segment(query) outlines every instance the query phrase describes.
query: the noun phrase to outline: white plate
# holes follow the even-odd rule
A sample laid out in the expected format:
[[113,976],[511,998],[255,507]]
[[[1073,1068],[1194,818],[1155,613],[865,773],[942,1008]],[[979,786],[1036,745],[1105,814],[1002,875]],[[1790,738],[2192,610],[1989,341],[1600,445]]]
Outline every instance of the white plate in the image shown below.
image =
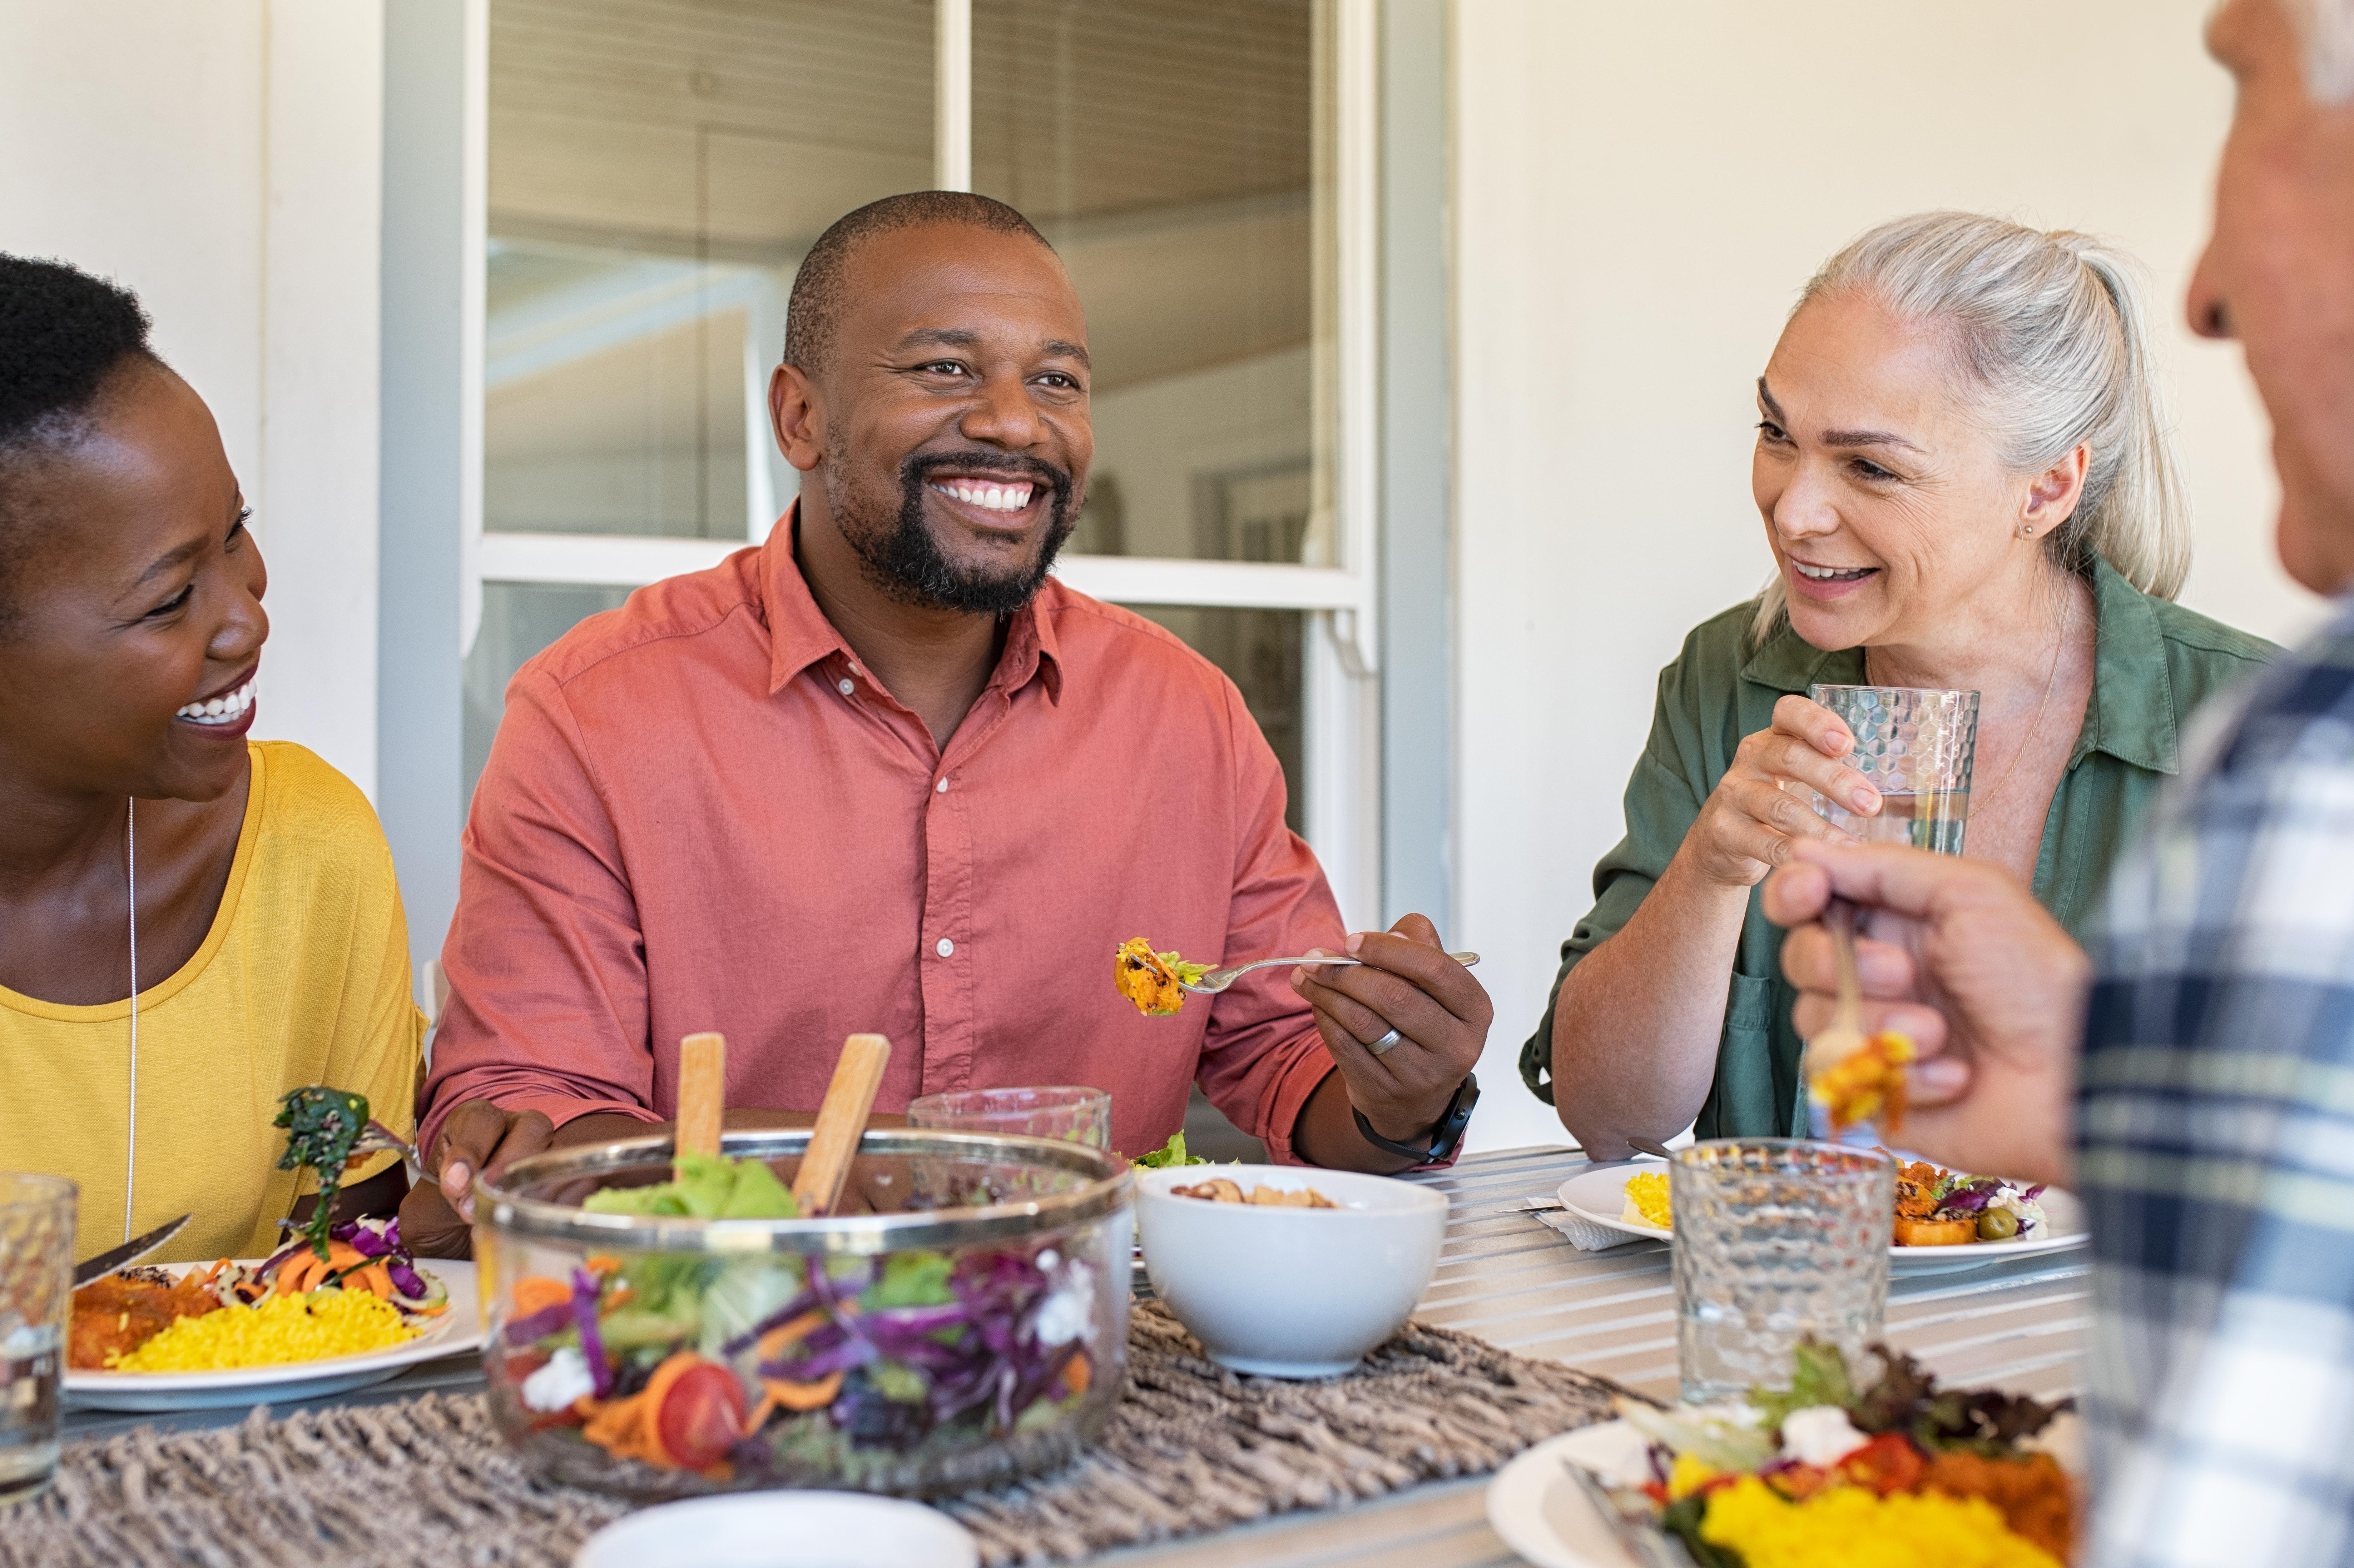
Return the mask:
[[[1986,1266],[2008,1259],[2050,1253],[2084,1245],[2089,1239],[2081,1202],[2069,1192],[2049,1187],[2039,1200],[2047,1213],[2047,1234],[2021,1240],[1977,1243],[1960,1246],[1891,1245],[1891,1273],[1901,1277],[1963,1271]],[[1670,1229],[1624,1221],[1625,1182],[1628,1175],[1643,1170],[1665,1170],[1664,1162],[1654,1160],[1596,1166],[1561,1183],[1557,1194],[1564,1208],[1591,1223],[1631,1235],[1666,1241],[1672,1237]]]
[[[63,1379],[68,1406],[130,1412],[164,1412],[294,1402],[338,1393],[386,1381],[409,1366],[477,1348],[482,1339],[474,1264],[433,1259],[419,1266],[446,1286],[450,1308],[417,1338],[387,1350],[323,1360],[235,1370],[200,1372],[138,1373],[69,1369]],[[165,1266],[178,1275],[210,1265]]]
[[574,1559],[574,1568],[976,1568],[980,1554],[970,1533],[949,1518],[922,1504],[852,1493],[823,1491],[776,1491],[706,1498],[649,1508],[607,1527],[587,1540]]
[[1504,1467],[1486,1490],[1486,1511],[1491,1528],[1515,1553],[1537,1568],[1640,1568],[1564,1467],[1567,1460],[1590,1454],[1598,1459],[1605,1449],[1626,1440],[1630,1431],[1623,1421],[1612,1421],[1555,1436],[1533,1446]]

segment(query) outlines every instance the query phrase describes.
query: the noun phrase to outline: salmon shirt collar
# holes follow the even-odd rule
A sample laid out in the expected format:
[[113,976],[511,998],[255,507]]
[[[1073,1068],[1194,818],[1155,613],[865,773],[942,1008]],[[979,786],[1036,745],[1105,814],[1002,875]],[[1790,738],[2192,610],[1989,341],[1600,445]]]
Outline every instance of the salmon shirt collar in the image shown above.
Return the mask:
[[[856,656],[816,603],[795,556],[800,507],[797,499],[772,528],[761,550],[758,569],[763,612],[771,642],[769,692],[773,696],[806,670],[833,655],[851,662]],[[1050,577],[1029,605],[1017,614],[991,683],[1012,696],[1036,676],[1042,677],[1049,699],[1060,705],[1064,668],[1054,628],[1052,608],[1060,601],[1060,585]]]

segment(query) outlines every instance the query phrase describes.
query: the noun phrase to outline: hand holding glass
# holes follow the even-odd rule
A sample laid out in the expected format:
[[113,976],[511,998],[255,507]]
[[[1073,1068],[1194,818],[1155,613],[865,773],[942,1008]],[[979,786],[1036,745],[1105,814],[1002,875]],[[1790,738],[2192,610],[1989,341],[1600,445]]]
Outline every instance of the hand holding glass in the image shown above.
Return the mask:
[[1882,795],[1882,807],[1876,816],[1859,816],[1817,792],[1815,809],[1834,826],[1863,842],[1903,844],[1944,853],[1961,854],[1967,818],[1980,694],[1976,692],[1818,683],[1808,688],[1810,699],[1838,716],[1855,741],[1846,760]]

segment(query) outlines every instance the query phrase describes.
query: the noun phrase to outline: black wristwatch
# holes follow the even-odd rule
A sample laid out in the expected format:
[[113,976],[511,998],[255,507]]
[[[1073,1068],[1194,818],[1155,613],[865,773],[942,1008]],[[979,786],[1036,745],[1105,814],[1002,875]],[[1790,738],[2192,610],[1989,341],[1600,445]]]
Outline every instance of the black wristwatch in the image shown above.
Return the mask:
[[1450,1157],[1461,1142],[1480,1094],[1475,1075],[1467,1075],[1435,1127],[1431,1144],[1426,1149],[1394,1141],[1376,1134],[1362,1110],[1352,1107],[1356,1128],[1364,1139],[1377,1148],[1422,1164],[1437,1162]]

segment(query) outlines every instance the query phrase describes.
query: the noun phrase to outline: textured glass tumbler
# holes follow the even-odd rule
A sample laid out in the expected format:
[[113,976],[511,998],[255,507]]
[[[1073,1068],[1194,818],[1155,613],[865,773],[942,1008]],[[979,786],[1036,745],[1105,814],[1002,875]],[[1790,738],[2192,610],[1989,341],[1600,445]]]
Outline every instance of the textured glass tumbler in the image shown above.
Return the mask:
[[1808,688],[1808,698],[1838,715],[1857,743],[1845,761],[1864,775],[1883,798],[1880,813],[1861,818],[1819,793],[1813,796],[1816,810],[1831,823],[1864,842],[1899,843],[1946,853],[1961,854],[1967,818],[1980,697],[1978,692],[1816,683]]
[[1109,1092],[1085,1086],[1043,1086],[970,1090],[925,1096],[909,1103],[907,1113],[908,1124],[914,1128],[1046,1137],[1101,1149],[1108,1149],[1111,1101]]
[[1673,1221],[1672,1260],[1679,1323],[1679,1359],[1682,1396],[1696,1404],[1738,1399],[1753,1387],[1788,1388],[1795,1346],[1808,1336],[1838,1344],[1851,1361],[1881,1330],[1886,1297],[1896,1165],[1886,1152],[1793,1139],[1726,1139],[1699,1143],[1680,1151],[1669,1168]]
[[0,1506],[36,1496],[49,1487],[58,1459],[61,1382],[69,1315],[77,1190],[70,1181],[49,1176],[0,1173]]

